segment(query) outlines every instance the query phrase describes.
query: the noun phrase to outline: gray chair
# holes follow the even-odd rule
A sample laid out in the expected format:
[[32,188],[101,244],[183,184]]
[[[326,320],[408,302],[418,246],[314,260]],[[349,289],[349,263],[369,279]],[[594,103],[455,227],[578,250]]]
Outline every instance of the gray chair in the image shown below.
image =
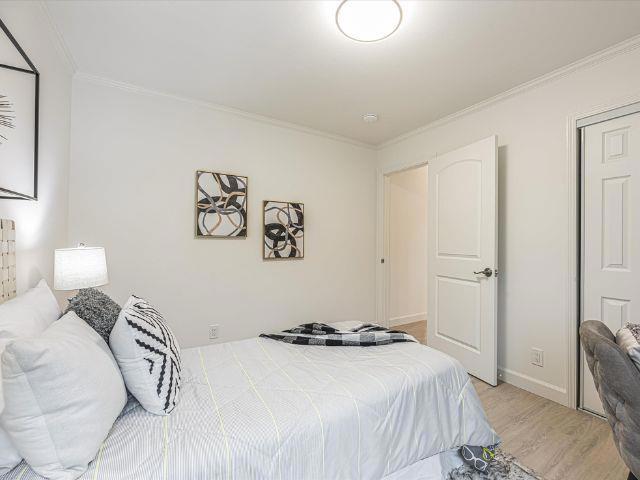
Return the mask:
[[590,320],[583,322],[580,328],[580,339],[585,352],[588,365],[591,372],[604,409],[613,432],[614,441],[621,457],[630,470],[629,480],[636,480],[640,475],[640,372],[627,354],[616,344],[614,336],[605,324],[599,321]]

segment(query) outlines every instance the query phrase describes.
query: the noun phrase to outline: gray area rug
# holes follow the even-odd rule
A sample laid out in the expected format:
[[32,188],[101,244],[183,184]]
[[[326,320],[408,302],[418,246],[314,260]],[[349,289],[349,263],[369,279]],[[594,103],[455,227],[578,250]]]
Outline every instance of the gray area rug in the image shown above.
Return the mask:
[[446,480],[544,480],[527,468],[519,464],[514,457],[498,449],[494,460],[491,464],[489,473],[481,473],[466,464],[450,472]]

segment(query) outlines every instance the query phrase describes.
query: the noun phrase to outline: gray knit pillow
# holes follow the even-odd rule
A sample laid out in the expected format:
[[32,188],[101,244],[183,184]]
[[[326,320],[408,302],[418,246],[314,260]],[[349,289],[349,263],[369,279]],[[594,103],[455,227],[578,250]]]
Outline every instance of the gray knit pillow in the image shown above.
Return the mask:
[[68,300],[69,305],[65,312],[73,311],[96,331],[108,344],[110,334],[121,310],[121,307],[105,294],[95,289],[92,288],[88,289],[81,289],[76,296]]

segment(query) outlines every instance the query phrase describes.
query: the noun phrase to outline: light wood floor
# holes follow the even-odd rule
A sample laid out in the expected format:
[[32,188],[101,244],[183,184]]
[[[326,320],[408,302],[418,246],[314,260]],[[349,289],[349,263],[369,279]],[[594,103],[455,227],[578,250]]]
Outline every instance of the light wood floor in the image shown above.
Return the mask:
[[[613,443],[611,429],[606,421],[583,412],[571,409],[503,382],[495,388],[473,377],[473,382],[492,425],[503,441],[503,449],[516,457],[524,465],[533,469],[546,480],[627,480],[628,470],[619,457]],[[414,335],[423,344],[426,340],[426,322],[416,322],[409,324],[392,327]]]
[[391,328],[403,331],[413,336],[421,343],[426,345],[426,335],[427,321],[418,321],[412,323],[404,324],[391,327]]

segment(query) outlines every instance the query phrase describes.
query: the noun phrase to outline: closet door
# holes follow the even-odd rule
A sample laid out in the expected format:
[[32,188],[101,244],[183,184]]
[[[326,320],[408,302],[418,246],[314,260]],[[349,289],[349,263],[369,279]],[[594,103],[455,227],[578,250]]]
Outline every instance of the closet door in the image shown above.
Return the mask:
[[[640,113],[584,127],[583,156],[583,262],[582,320],[602,320],[614,333],[627,322],[640,323],[640,187]],[[584,356],[581,351],[582,391],[582,407],[595,413],[604,414],[603,409]]]

